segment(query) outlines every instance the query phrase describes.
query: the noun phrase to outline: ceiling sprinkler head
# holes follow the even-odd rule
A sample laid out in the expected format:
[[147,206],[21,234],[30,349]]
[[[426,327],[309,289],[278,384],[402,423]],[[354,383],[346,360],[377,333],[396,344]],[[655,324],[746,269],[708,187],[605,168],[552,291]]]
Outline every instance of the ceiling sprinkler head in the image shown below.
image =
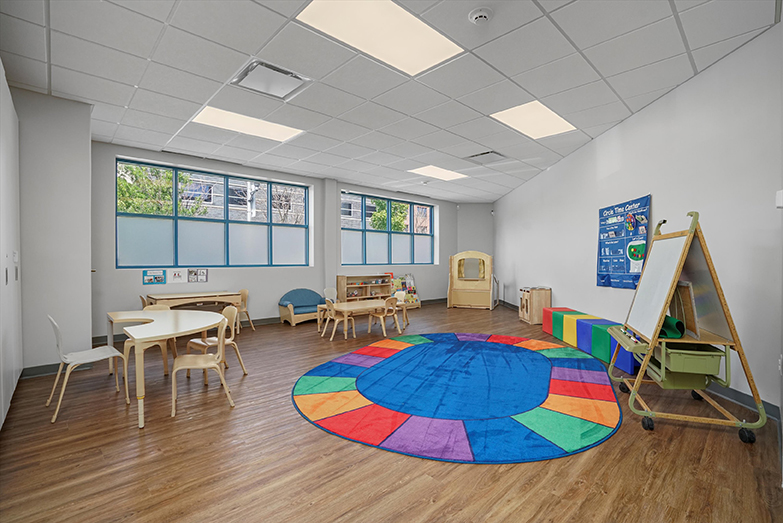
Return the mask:
[[487,23],[491,18],[494,12],[489,8],[484,7],[475,9],[469,13],[469,20],[473,23],[477,25],[483,25]]

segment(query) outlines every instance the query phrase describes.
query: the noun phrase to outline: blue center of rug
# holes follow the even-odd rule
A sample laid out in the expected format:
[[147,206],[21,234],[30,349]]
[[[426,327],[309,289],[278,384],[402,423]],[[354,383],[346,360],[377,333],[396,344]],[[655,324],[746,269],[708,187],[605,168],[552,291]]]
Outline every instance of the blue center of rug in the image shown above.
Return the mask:
[[528,411],[546,401],[552,366],[548,358],[533,351],[511,345],[478,341],[437,341],[409,347],[368,369],[357,378],[356,385],[361,394],[375,403],[389,409],[417,416],[445,419],[484,419],[505,417]]

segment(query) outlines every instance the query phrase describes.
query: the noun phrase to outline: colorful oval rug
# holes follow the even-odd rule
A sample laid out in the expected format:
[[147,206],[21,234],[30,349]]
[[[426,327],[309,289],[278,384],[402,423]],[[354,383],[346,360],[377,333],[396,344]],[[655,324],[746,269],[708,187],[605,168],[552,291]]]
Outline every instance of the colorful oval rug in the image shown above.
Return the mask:
[[460,333],[440,333],[402,336],[379,341],[316,367],[298,380],[292,392],[293,403],[303,417],[321,429],[347,439],[386,450],[429,459],[469,463],[515,463],[557,458],[584,451],[608,439],[620,426],[621,412],[604,364],[580,350],[552,343],[509,336]]

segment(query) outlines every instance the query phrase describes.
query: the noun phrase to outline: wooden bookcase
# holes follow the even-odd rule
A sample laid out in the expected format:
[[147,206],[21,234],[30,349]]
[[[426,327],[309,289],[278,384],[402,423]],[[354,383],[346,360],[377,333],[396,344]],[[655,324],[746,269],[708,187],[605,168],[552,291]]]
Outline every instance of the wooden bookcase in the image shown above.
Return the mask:
[[519,316],[520,320],[524,321],[532,325],[543,323],[543,308],[551,307],[551,288],[538,287],[536,288],[526,288],[520,289],[521,294],[520,299]]
[[348,276],[338,274],[336,283],[338,300],[342,302],[372,299],[384,299],[392,296],[392,280],[390,274],[376,274],[372,275]]

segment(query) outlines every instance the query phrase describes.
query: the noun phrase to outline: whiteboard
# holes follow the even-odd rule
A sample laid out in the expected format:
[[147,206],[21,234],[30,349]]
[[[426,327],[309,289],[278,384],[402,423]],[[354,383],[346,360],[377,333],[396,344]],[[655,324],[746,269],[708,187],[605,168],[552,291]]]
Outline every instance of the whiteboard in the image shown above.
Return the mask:
[[671,288],[678,275],[678,267],[688,235],[653,241],[627,318],[626,324],[635,334],[645,336],[649,341],[657,334],[655,331],[662,313],[667,309],[669,304],[667,299]]

